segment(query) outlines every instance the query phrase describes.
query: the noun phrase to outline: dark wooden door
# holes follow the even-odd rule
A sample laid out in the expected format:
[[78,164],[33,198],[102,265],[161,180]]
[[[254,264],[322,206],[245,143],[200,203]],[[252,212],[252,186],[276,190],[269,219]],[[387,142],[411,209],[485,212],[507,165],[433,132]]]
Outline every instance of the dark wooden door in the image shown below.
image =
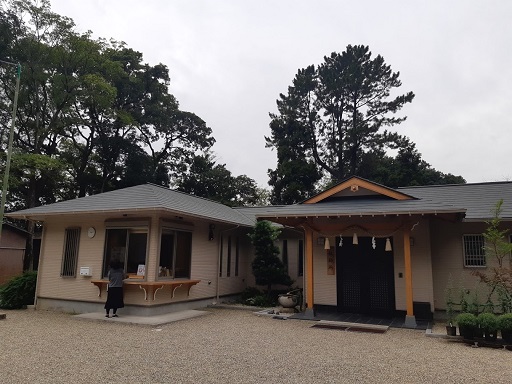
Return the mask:
[[385,239],[375,238],[376,246],[373,250],[372,237],[359,237],[357,245],[352,244],[352,237],[343,237],[343,245],[339,247],[339,238],[336,239],[336,256],[338,311],[348,313],[358,313],[377,316],[393,316],[395,311],[394,276],[394,263],[392,251],[385,251]]

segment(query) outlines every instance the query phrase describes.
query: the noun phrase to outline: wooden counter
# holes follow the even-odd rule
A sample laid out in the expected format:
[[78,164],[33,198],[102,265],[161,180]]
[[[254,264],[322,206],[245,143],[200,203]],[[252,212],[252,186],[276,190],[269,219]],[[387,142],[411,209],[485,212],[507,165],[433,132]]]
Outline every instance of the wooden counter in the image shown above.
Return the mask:
[[[168,286],[172,290],[172,294],[171,298],[174,298],[176,289],[183,287],[187,288],[187,297],[189,293],[192,286],[200,282],[202,280],[164,280],[152,282],[142,281],[128,280],[123,281],[124,286],[128,286],[132,285],[139,286],[140,289],[144,291],[145,299],[147,301],[149,296],[149,300],[155,300],[156,292],[161,289]],[[98,287],[99,290],[98,297],[101,297],[101,292],[103,287],[107,288],[108,284],[108,280],[91,280],[91,283]]]

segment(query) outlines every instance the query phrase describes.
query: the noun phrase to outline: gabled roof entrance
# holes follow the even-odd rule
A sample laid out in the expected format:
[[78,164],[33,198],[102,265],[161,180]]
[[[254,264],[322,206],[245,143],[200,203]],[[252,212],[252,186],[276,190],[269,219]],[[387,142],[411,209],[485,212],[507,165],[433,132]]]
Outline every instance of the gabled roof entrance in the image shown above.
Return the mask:
[[337,199],[363,197],[381,197],[388,198],[392,200],[408,200],[415,199],[411,196],[387,187],[364,179],[356,176],[350,178],[309,199],[305,200],[302,204],[314,204],[321,201]]

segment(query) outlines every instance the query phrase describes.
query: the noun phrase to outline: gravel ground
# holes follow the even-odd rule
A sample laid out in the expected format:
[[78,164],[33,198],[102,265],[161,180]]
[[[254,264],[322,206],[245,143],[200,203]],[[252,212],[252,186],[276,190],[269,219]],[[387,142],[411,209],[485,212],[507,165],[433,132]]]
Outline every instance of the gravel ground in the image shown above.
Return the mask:
[[477,348],[436,338],[426,337],[424,332],[401,329],[391,329],[383,334],[369,334],[317,328],[311,328],[312,322],[295,320],[281,320],[258,316],[246,311],[221,309],[208,309],[209,315],[173,323],[155,328],[115,323],[77,320],[66,314],[41,311],[7,311],[7,320],[0,320],[0,383],[267,383],[512,383],[512,352],[504,350]]

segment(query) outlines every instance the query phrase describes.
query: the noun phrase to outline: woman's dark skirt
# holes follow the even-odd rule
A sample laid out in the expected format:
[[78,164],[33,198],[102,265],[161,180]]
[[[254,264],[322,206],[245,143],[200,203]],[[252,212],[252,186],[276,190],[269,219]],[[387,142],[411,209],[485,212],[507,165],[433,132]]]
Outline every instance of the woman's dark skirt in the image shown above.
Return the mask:
[[107,299],[104,308],[107,310],[113,309],[122,308],[124,307],[123,292],[123,288],[121,287],[109,287],[108,290],[107,295]]

